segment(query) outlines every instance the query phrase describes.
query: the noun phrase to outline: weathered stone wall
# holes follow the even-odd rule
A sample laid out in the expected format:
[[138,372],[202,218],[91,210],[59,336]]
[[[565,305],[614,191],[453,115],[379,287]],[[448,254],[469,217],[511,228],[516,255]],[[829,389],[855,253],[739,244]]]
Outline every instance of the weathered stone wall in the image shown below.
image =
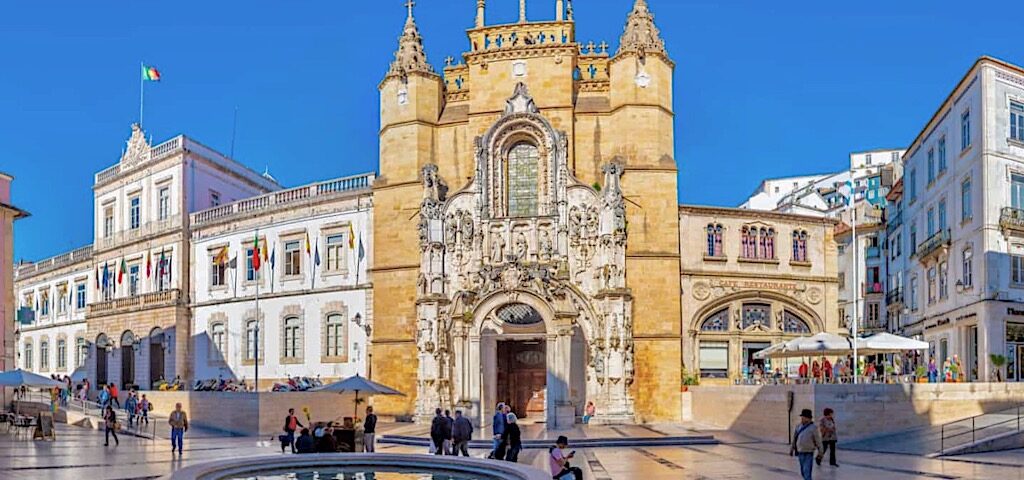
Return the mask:
[[[187,413],[192,424],[196,426],[216,429],[243,435],[274,435],[282,432],[283,422],[289,408],[294,408],[302,423],[307,423],[302,408],[308,407],[313,421],[342,421],[345,416],[353,416],[354,395],[328,392],[272,392],[250,393],[220,392],[191,392],[187,391],[171,392],[147,391],[146,395],[153,405],[155,414],[164,417],[174,410],[176,403],[180,402]],[[359,410],[364,413],[366,403],[362,401]]]
[[[824,408],[832,408],[835,412],[840,438],[847,441],[879,436],[918,427],[938,425],[984,413],[996,411],[1024,402],[1024,383],[962,383],[958,384],[912,384],[890,385],[872,384],[848,385],[702,386],[690,387],[692,419],[697,423],[730,430],[761,439],[784,442],[789,438],[788,427],[797,423],[800,410],[810,408],[818,418]],[[787,413],[787,392],[793,392],[794,398],[792,413]]]

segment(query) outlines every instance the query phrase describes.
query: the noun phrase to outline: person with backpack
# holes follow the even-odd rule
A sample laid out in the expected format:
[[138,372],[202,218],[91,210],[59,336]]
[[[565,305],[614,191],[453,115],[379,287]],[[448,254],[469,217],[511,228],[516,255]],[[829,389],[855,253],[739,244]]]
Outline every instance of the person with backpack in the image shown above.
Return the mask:
[[812,480],[812,471],[815,458],[815,453],[823,454],[824,453],[820,430],[815,425],[813,421],[813,412],[809,409],[803,409],[800,415],[800,423],[795,429],[791,444],[790,455],[797,456],[802,477],[805,480]]
[[295,433],[298,428],[306,428],[295,415],[294,408],[289,408],[287,417],[286,415],[283,429],[285,433],[281,439],[281,445],[282,453],[284,453],[287,446],[291,448],[292,453],[297,453],[295,442]]

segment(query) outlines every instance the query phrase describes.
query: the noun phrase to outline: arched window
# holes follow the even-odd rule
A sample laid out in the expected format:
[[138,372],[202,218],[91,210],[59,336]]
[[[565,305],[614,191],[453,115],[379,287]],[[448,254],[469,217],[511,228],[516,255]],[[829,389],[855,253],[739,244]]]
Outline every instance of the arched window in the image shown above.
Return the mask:
[[257,348],[257,334],[258,324],[257,320],[251,319],[245,322],[245,327],[244,356],[243,360],[250,361],[254,361],[255,359]]
[[346,354],[346,348],[347,344],[346,333],[344,318],[341,314],[335,313],[328,314],[324,322],[324,344],[325,350],[323,354],[326,357],[338,359],[343,358]]
[[515,217],[533,216],[537,214],[538,206],[538,181],[539,151],[537,147],[528,143],[522,142],[513,146],[509,151],[506,167],[508,210],[508,215]]
[[302,359],[302,341],[301,322],[299,318],[294,316],[285,318],[283,325],[283,334],[282,357],[288,359]]
[[40,371],[49,371],[49,342],[46,338],[40,341]]
[[783,317],[783,323],[782,328],[784,332],[794,334],[811,334],[810,329],[807,323],[801,318],[785,309]]
[[707,227],[707,255],[713,257],[719,257],[723,256],[722,239],[722,233],[723,227],[719,224],[709,224]]
[[741,328],[746,329],[754,327],[766,329],[771,329],[771,306],[767,304],[752,303],[742,305],[742,313]]
[[728,330],[729,318],[729,312],[728,308],[723,308],[706,318],[702,323],[700,329],[702,331],[723,332]]
[[224,322],[215,322],[210,325],[210,342],[209,359],[217,361],[225,361],[227,357],[226,345],[226,328]]
[[757,229],[752,227],[746,227],[746,226],[741,229],[741,238],[742,256],[745,258],[757,258]]
[[67,343],[65,338],[58,338],[56,345],[56,351],[57,359],[56,363],[57,369],[62,371],[67,368]]
[[775,234],[774,229],[761,227],[760,232],[760,251],[761,255],[760,258],[765,259],[775,259]]
[[792,259],[796,262],[808,262],[807,251],[807,232],[802,230],[796,230],[793,232],[792,249]]

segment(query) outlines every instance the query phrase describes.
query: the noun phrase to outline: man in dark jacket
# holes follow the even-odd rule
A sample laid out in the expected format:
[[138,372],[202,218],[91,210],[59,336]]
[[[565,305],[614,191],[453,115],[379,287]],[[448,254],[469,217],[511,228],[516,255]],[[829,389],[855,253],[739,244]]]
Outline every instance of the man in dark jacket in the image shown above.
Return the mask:
[[453,455],[453,433],[454,421],[449,410],[444,410],[444,415],[446,422],[445,432],[444,449],[444,455]]
[[504,414],[505,405],[503,402],[499,402],[496,407],[496,411],[492,419],[492,439],[493,437],[492,450],[488,456],[488,457],[493,459],[501,443],[501,439],[506,422],[505,412]]
[[301,431],[299,436],[295,443],[296,453],[304,454],[307,453],[316,453],[315,444],[315,440],[310,433],[309,428],[303,428]]
[[373,407],[369,405],[366,409],[366,417],[364,423],[364,452],[371,453],[375,452],[375,428],[377,421],[377,417],[373,412]]
[[442,410],[438,407],[435,411],[435,416],[432,420],[430,434],[434,449],[434,455],[440,455],[444,454],[444,442],[450,435],[451,429],[447,419],[442,414]]
[[454,423],[452,431],[454,446],[452,454],[457,456],[461,452],[462,455],[468,457],[468,442],[472,439],[473,426],[469,419],[463,416],[461,410],[456,410],[455,415]]

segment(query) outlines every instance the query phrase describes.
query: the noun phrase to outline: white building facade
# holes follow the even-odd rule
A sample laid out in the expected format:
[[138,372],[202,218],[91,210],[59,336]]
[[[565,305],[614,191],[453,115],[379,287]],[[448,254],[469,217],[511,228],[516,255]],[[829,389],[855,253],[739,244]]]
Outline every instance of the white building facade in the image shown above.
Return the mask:
[[901,234],[906,240],[906,250],[911,251],[903,273],[905,285],[903,334],[919,335],[930,344],[930,352],[940,363],[948,358],[958,359],[963,367],[961,380],[994,380],[997,373],[990,360],[990,354],[1005,355],[1010,361],[999,374],[1012,381],[1024,380],[1020,359],[1024,354],[1024,238],[1024,94],[1024,69],[984,56],[976,62],[942,104],[911,145],[905,159]]
[[[196,380],[220,378],[242,380],[252,386],[259,362],[259,388],[264,389],[289,377],[304,376],[333,380],[357,374],[366,375],[368,343],[372,321],[372,294],[369,278],[372,239],[371,196],[372,173],[321,182],[267,194],[193,213],[190,221],[192,238],[191,273],[193,373]],[[253,251],[258,248],[259,270],[253,267]]]

